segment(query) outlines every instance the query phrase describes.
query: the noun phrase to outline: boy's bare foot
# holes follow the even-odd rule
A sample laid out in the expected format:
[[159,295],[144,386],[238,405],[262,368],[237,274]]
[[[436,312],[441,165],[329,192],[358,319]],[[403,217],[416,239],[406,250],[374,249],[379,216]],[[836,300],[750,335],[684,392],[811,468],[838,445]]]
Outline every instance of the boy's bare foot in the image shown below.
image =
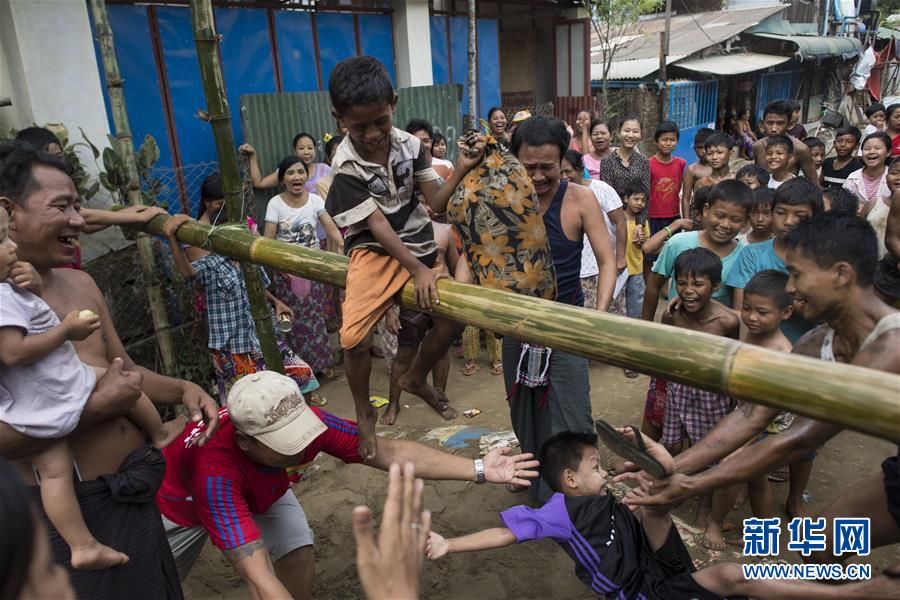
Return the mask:
[[94,540],[93,543],[83,546],[71,548],[71,564],[74,569],[89,570],[104,569],[127,563],[130,558],[125,554],[117,551]]
[[705,532],[701,542],[704,547],[714,550],[721,551],[726,549],[726,542],[723,535],[721,524],[718,523],[711,518],[708,518]]
[[377,417],[377,411],[372,409],[364,415],[357,415],[357,426],[359,435],[358,452],[361,458],[365,461],[371,461],[376,456],[377,441],[375,433],[375,428]]
[[449,405],[449,401],[445,393],[439,389],[430,385],[425,381],[418,383],[409,379],[408,373],[400,377],[399,382],[401,389],[422,399],[446,420],[451,420],[458,417],[458,412]]
[[807,517],[809,515],[801,499],[795,500],[789,497],[785,506],[785,511],[790,519]]
[[162,426],[154,432],[151,441],[153,446],[160,450],[164,448],[181,435],[187,422],[187,418],[180,414],[173,419],[162,424]]
[[399,401],[395,402],[390,403],[382,416],[379,421],[383,425],[387,425],[389,426],[394,424],[398,415],[400,411],[400,406]]

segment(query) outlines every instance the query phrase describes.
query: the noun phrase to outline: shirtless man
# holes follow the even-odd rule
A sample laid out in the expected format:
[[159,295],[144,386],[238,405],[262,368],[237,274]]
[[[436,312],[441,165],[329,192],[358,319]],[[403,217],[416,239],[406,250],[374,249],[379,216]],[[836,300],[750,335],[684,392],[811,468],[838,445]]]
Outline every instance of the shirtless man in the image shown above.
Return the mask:
[[[799,225],[786,236],[787,252],[786,262],[790,275],[787,288],[808,319],[827,323],[808,333],[795,344],[793,352],[826,360],[843,362],[900,375],[900,313],[879,300],[872,287],[877,257],[876,236],[870,225],[858,217],[825,212]],[[632,491],[625,500],[634,505],[658,505],[667,504],[733,483],[743,482],[807,456],[842,430],[841,426],[798,416],[784,432],[748,446],[727,461],[697,475],[693,475],[758,436],[778,413],[780,409],[747,403],[724,419],[700,442],[676,458],[676,474],[664,480],[650,482],[651,494],[640,498]],[[872,547],[900,542],[900,469],[897,455],[884,460],[879,471],[850,487],[819,515],[831,519],[837,516],[867,516],[871,519]],[[818,557],[832,559],[832,530],[829,526],[827,550]],[[636,478],[632,472],[621,475],[620,480]]]
[[[557,301],[578,306],[583,304],[580,275],[581,255],[585,234],[594,252],[600,270],[598,288],[598,310],[606,312],[611,301],[617,273],[611,242],[599,204],[591,189],[561,180],[561,161],[569,145],[569,135],[561,119],[536,116],[521,123],[512,136],[511,149],[525,169],[534,186],[549,241],[557,278]],[[529,378],[529,384],[520,383],[519,366],[533,362],[521,357],[523,351],[545,353],[548,349],[532,346],[524,347],[519,340],[507,335],[503,341],[503,371],[513,428],[524,452],[536,452],[546,437],[563,430],[590,432],[592,428],[588,359],[553,349],[548,369]],[[460,156],[451,181],[454,186],[459,184],[467,172],[480,162],[481,158]],[[546,482],[540,480],[530,487],[533,499],[546,500],[553,494]],[[446,203],[429,203],[436,213],[446,212]],[[483,148],[482,141],[475,148]]]
[[[88,528],[107,544],[115,537],[115,547],[132,558],[127,565],[101,571],[71,571],[72,581],[80,597],[180,597],[181,592],[153,496],[162,479],[165,467],[160,452],[148,448],[140,431],[122,415],[130,410],[142,389],[158,405],[184,404],[195,423],[207,418],[212,431],[201,441],[205,442],[218,425],[217,406],[213,399],[195,384],[162,376],[134,364],[128,356],[116,332],[102,293],[88,274],[78,270],[55,268],[71,263],[84,219],[79,215],[80,200],[64,163],[16,143],[0,147],[0,203],[10,215],[10,235],[17,244],[20,261],[31,263],[44,280],[43,299],[62,316],[72,311],[91,310],[100,317],[101,330],[74,345],[82,362],[110,370],[97,386],[107,408],[99,414],[84,414],[75,433],[68,438],[76,462],[76,490]],[[15,464],[21,477],[32,486],[36,481],[27,457],[53,440],[35,440],[18,435],[9,426],[0,422],[0,454],[9,459],[22,459]],[[56,560],[64,565],[69,561],[66,547],[56,532],[51,530]],[[103,483],[92,481],[105,474]]]
[[767,137],[756,142],[753,147],[753,154],[754,162],[767,169],[765,151],[768,139],[783,135],[790,138],[793,144],[793,154],[789,162],[789,171],[796,175],[801,171],[808,180],[818,185],[819,179],[808,146],[800,140],[788,134],[788,127],[793,111],[793,106],[791,102],[783,100],[775,100],[767,104],[764,109],[762,125]]

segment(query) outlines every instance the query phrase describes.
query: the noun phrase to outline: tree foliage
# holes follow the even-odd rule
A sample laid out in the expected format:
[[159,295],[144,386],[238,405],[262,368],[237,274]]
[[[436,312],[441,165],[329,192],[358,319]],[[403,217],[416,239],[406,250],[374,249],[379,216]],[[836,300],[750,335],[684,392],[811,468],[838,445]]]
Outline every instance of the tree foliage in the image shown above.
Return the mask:
[[628,41],[624,37],[638,20],[640,16],[657,12],[664,4],[663,0],[585,0],[584,5],[589,10],[591,22],[601,55],[602,77],[602,86],[605,106],[607,101],[608,75],[615,56],[623,44]]

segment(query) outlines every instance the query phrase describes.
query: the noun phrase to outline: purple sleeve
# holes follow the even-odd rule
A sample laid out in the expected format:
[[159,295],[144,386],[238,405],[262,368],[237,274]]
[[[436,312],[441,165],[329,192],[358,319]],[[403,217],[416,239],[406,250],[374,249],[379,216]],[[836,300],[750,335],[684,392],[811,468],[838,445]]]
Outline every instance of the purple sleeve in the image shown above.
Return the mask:
[[505,526],[515,535],[517,543],[549,538],[559,543],[564,543],[570,539],[573,527],[565,503],[565,497],[557,492],[545,505],[538,509],[533,509],[523,505],[513,507],[499,514]]

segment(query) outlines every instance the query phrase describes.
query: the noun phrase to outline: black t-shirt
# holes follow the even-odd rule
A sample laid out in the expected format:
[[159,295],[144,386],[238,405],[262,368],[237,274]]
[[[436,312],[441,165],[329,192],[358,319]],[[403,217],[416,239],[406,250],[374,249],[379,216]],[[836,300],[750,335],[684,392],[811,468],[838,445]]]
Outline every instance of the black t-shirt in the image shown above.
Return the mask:
[[690,574],[695,570],[691,558],[673,524],[665,544],[654,552],[650,546],[641,524],[630,510],[613,496],[568,497],[556,492],[545,505],[538,509],[517,505],[501,513],[504,524],[515,536],[518,543],[549,538],[559,543],[575,563],[577,577],[598,596],[629,600],[716,599],[716,595],[698,585]]
[[830,157],[825,159],[822,169],[823,185],[826,188],[841,188],[850,174],[855,171],[860,169],[864,166],[861,160],[857,157],[853,157],[846,166],[835,171],[834,164],[837,157]]

